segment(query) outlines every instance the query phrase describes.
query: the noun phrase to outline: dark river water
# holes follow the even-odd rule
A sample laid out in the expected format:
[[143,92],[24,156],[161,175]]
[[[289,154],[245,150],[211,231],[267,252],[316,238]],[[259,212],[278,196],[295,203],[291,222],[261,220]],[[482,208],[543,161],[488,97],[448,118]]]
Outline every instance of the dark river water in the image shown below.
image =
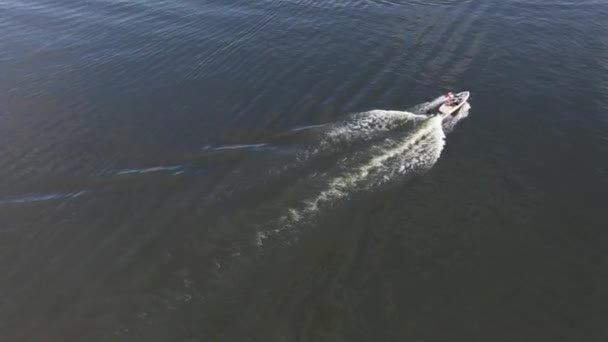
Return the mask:
[[[608,27],[608,3],[601,0],[248,0],[0,0],[0,341],[406,341],[417,342],[464,341],[569,341],[608,341]],[[447,120],[408,113],[445,92],[470,90],[469,108]]]

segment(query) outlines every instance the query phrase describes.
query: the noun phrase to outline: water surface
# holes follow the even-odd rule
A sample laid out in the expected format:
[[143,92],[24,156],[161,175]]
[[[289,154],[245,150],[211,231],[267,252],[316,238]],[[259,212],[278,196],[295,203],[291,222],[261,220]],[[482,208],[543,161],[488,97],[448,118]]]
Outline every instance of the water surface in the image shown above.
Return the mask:
[[[147,0],[0,0],[0,293],[0,338],[9,341],[605,341],[608,336],[608,271],[605,196],[608,192],[608,4],[596,0],[543,2],[523,0],[281,0]],[[445,123],[404,112],[447,91],[471,90],[469,114]]]

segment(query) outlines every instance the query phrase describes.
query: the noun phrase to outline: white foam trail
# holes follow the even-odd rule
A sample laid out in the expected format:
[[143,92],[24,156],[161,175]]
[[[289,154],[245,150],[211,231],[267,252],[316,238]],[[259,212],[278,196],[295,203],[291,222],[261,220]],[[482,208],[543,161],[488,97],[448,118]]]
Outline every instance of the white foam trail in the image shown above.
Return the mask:
[[365,140],[393,130],[407,123],[417,120],[423,120],[427,118],[426,116],[414,114],[409,112],[401,111],[373,110],[368,112],[358,113],[353,115],[346,121],[337,125],[332,126],[325,138],[320,143],[325,144],[339,142],[351,142],[355,140]]
[[377,155],[373,156],[365,163],[352,171],[336,177],[330,181],[326,189],[315,198],[309,202],[305,211],[317,210],[319,203],[338,199],[347,195],[354,190],[370,188],[391,180],[398,175],[404,175],[413,171],[420,171],[427,170],[435,164],[439,157],[443,148],[445,136],[441,127],[441,118],[437,116],[426,120],[423,127],[399,141],[391,141],[386,149],[379,151]]
[[[289,229],[302,220],[312,219],[320,210],[322,206],[346,197],[355,192],[371,190],[385,183],[393,181],[403,176],[428,170],[434,165],[439,158],[445,143],[445,136],[442,126],[442,118],[438,116],[428,118],[406,112],[388,111],[373,111],[375,118],[381,117],[385,125],[373,126],[371,130],[382,131],[389,131],[409,121],[416,123],[416,127],[410,132],[390,138],[356,153],[343,161],[343,171],[327,179],[323,179],[324,184],[317,193],[305,201],[302,208],[289,208],[286,214],[280,217],[276,223],[279,228],[259,232],[256,237],[256,243],[261,246],[265,239]],[[344,126],[340,126],[338,130],[330,131],[329,135],[338,135],[349,140],[355,136],[364,137],[352,127],[363,130],[368,129],[369,118],[359,116],[365,123],[357,122]],[[311,176],[306,181],[313,183],[319,178]]]
[[357,113],[340,122],[326,126],[322,136],[319,139],[318,143],[309,148],[299,152],[297,156],[297,163],[301,164],[317,156],[321,156],[343,150],[347,146],[355,142],[361,143],[375,139],[387,133],[403,127],[414,124],[415,122],[425,120],[428,116],[414,114],[409,112],[401,111],[379,110],[373,110],[367,112]]
[[134,168],[121,170],[116,172],[116,175],[141,174],[145,173],[166,172],[176,172],[173,174],[178,174],[182,172],[183,166],[177,165],[175,166],[159,166],[147,168]]
[[[263,230],[256,232],[255,243],[261,247],[265,240],[295,229],[303,223],[310,223],[322,209],[329,207],[335,202],[359,191],[373,190],[384,184],[389,184],[409,175],[425,172],[434,166],[439,159],[445,144],[445,135],[453,130],[460,121],[468,116],[471,106],[466,102],[455,116],[442,117],[438,115],[431,117],[410,112],[377,110],[351,115],[348,119],[336,124],[328,125],[319,138],[319,142],[298,155],[300,165],[317,157],[324,156],[331,158],[319,159],[323,162],[335,158],[336,162],[329,171],[321,173],[317,172],[311,173],[297,184],[292,192],[298,199],[301,206],[288,208],[286,212]],[[415,113],[425,113],[441,105],[446,99],[442,96],[430,101],[411,108]],[[302,192],[310,194],[302,199]]]
[[80,191],[73,193],[60,193],[38,194],[34,194],[8,198],[0,200],[0,205],[23,204],[55,200],[72,199],[79,197],[87,193],[86,191]]

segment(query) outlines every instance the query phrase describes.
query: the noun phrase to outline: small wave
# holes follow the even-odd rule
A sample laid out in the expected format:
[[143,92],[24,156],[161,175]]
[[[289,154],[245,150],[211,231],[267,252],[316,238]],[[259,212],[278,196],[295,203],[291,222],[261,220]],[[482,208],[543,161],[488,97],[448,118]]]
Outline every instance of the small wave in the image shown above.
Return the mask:
[[471,105],[467,102],[463,106],[458,112],[455,116],[450,116],[444,119],[442,124],[443,128],[443,131],[447,134],[452,132],[456,127],[459,123],[461,121],[467,117],[468,117],[470,109],[471,109]]
[[407,0],[369,0],[373,2],[391,5],[404,6],[418,5],[429,6],[446,6],[455,5],[471,1],[469,0],[447,0],[439,1],[441,0],[429,1]]
[[173,175],[177,175],[183,173],[183,166],[179,165],[175,166],[160,166],[145,168],[132,168],[121,170],[116,172],[116,175],[143,174],[144,173],[172,173]]
[[235,150],[250,149],[254,150],[263,149],[270,149],[275,148],[269,144],[265,143],[260,143],[258,144],[243,144],[229,145],[215,146],[207,145],[203,146],[203,150],[221,151],[224,150]]
[[32,194],[20,196],[6,198],[4,199],[0,199],[0,205],[24,204],[56,200],[60,200],[73,199],[77,198],[87,193],[88,192],[83,190],[78,192],[70,193],[59,193],[37,194]]
[[291,129],[291,132],[298,132],[306,130],[321,128],[327,126],[327,124],[314,124],[312,125],[307,125]]

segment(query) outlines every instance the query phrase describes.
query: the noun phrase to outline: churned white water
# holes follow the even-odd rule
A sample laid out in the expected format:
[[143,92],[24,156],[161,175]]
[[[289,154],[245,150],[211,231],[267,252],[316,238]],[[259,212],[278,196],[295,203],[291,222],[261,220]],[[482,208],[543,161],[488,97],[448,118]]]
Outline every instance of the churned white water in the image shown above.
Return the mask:
[[[315,144],[300,154],[300,162],[304,163],[309,162],[319,155],[330,155],[334,160],[334,164],[328,172],[312,173],[300,181],[302,188],[315,189],[304,193],[308,197],[298,199],[299,205],[289,207],[280,217],[258,232],[256,238],[256,243],[261,246],[264,240],[276,234],[296,229],[299,225],[307,224],[336,201],[342,200],[357,192],[374,190],[381,186],[396,184],[411,175],[423,173],[433,167],[439,159],[445,144],[446,133],[452,131],[459,121],[467,116],[470,107],[468,103],[457,115],[443,119],[439,116],[431,117],[404,111],[395,111],[375,110],[351,115],[346,120],[327,126]],[[435,104],[431,101],[417,106],[412,109],[422,110]]]

